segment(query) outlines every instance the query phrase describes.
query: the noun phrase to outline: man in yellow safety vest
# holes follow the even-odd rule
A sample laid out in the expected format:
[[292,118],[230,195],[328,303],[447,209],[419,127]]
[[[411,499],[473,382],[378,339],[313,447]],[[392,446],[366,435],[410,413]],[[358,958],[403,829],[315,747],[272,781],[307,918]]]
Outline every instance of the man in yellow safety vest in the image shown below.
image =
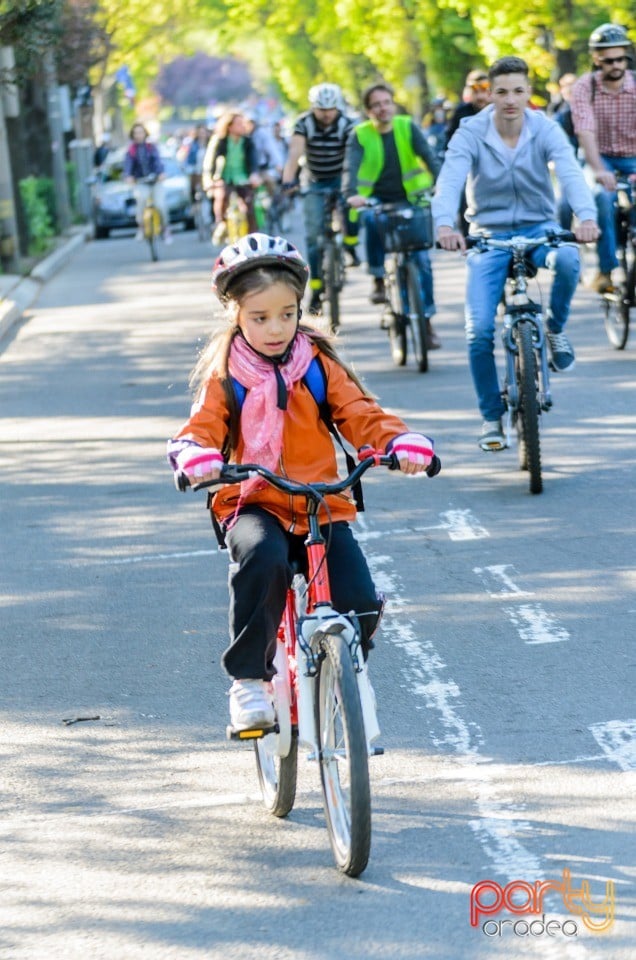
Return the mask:
[[[382,203],[410,203],[419,194],[433,185],[439,170],[439,164],[421,128],[408,115],[399,115],[392,88],[387,83],[379,82],[368,87],[363,96],[363,103],[369,119],[355,127],[349,136],[345,160],[343,189],[349,205],[356,211],[365,206],[371,196]],[[367,258],[369,271],[374,280],[370,298],[372,303],[383,303],[385,298],[384,277],[384,264],[385,252],[383,238],[375,217],[367,217],[365,221]],[[422,250],[416,253],[421,280],[424,301],[429,319],[435,312],[432,271],[428,251]],[[428,349],[435,349],[441,345],[429,322]]]

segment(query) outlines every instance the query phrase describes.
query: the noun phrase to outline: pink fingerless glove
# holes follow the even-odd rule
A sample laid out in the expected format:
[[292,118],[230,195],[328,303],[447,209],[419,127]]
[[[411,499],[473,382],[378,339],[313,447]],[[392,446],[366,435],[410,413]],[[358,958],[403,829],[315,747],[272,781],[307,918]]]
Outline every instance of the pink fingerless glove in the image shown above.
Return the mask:
[[421,465],[426,467],[430,464],[434,454],[434,445],[432,440],[421,434],[415,433],[406,433],[394,438],[387,446],[387,453],[394,453],[399,460],[407,460],[412,464]]
[[170,451],[170,460],[175,470],[186,475],[190,479],[199,479],[216,470],[220,470],[224,463],[221,453],[215,448],[204,448],[191,441],[186,443],[177,451]]

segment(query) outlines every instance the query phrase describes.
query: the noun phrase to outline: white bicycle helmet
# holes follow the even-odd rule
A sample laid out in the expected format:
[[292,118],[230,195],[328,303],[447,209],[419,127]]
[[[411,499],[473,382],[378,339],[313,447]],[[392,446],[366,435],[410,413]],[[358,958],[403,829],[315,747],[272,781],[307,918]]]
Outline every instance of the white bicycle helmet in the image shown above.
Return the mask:
[[216,259],[212,271],[212,289],[221,300],[226,296],[229,284],[244,272],[255,267],[275,266],[287,269],[303,284],[303,292],[309,276],[309,269],[298,250],[291,242],[279,236],[274,237],[263,233],[252,233],[225,247]]
[[342,109],[343,99],[341,89],[337,84],[329,83],[321,83],[310,88],[308,95],[309,102],[312,108],[327,109]]
[[588,44],[590,50],[599,50],[607,48],[626,46],[631,46],[631,42],[627,34],[626,30],[622,25],[611,23],[604,23],[595,29],[590,36]]

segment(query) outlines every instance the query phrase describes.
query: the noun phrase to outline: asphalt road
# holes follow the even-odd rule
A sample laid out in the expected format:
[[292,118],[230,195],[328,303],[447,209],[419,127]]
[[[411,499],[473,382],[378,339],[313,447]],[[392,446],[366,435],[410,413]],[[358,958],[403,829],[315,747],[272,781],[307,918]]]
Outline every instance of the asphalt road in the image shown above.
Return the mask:
[[[442,350],[432,354],[429,374],[393,367],[364,269],[349,272],[341,349],[384,404],[435,438],[444,471],[433,481],[376,471],[365,485],[367,508],[357,529],[379,584],[391,597],[372,667],[386,754],[372,761],[374,834],[370,866],[358,882],[341,877],[332,865],[315,766],[302,759],[297,806],[285,822],[269,817],[260,804],[252,750],[225,741],[228,682],[218,662],[226,641],[227,557],[217,552],[201,497],[177,495],[164,459],[165,442],[188,413],[188,372],[214,321],[208,278],[212,251],[192,234],[178,234],[157,265],[130,236],[89,244],[47,286],[36,307],[0,350],[1,529],[0,598],[2,776],[0,871],[0,957],[7,960],[189,960],[206,957],[227,960],[451,960],[534,957],[551,960],[628,960],[636,953],[634,793],[636,706],[634,702],[636,333],[622,354],[608,347],[595,298],[581,287],[569,331],[579,355],[575,373],[553,380],[555,403],[544,428],[545,492],[531,497],[513,451],[483,455],[475,443],[480,424],[467,371],[461,318],[463,267],[459,256],[434,255]],[[586,923],[608,921],[605,933],[591,932]],[[536,882],[553,881],[544,896]]]

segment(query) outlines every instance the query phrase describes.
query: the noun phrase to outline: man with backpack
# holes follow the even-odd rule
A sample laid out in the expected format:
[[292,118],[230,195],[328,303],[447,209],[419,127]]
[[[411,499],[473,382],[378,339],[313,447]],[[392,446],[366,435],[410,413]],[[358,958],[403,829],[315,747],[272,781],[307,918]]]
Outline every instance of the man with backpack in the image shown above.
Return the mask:
[[579,78],[572,91],[571,106],[574,129],[599,189],[596,198],[601,236],[598,242],[599,272],[594,282],[595,289],[602,293],[612,286],[611,272],[619,265],[616,255],[615,205],[617,176],[627,177],[636,175],[636,74],[629,68],[633,59],[633,48],[625,28],[618,24],[604,23],[590,34],[589,45],[593,61],[593,69]]

